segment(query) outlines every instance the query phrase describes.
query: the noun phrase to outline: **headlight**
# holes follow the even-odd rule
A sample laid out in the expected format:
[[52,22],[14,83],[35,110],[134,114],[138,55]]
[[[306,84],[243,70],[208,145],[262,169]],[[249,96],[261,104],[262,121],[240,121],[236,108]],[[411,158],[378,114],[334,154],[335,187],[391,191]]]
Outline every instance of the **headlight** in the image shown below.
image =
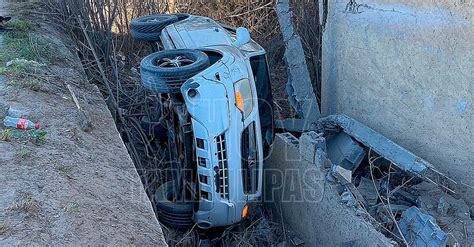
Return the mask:
[[252,91],[249,80],[247,79],[243,79],[233,84],[235,85],[234,86],[235,96],[235,104],[237,108],[241,111],[244,117],[244,119],[247,118],[252,111],[253,109],[253,102]]

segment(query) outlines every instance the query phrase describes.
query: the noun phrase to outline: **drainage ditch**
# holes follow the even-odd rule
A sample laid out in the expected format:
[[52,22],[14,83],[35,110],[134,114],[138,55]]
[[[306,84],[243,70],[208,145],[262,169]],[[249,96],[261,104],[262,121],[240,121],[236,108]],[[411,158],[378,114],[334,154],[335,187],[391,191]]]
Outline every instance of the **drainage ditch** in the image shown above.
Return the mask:
[[[133,43],[126,30],[112,30],[123,27],[116,22],[123,17],[117,16],[107,18],[107,7],[80,1],[68,1],[54,2],[44,1],[45,12],[51,12],[53,18],[60,27],[68,26],[66,31],[72,40],[76,41],[76,50],[81,60],[85,72],[91,82],[98,85],[114,118],[115,122],[129,153],[133,160],[147,194],[156,212],[155,193],[160,185],[170,180],[173,174],[173,152],[158,140],[165,138],[167,134],[159,130],[168,128],[155,120],[160,119],[160,96],[149,92],[145,91],[140,81],[139,64],[141,58],[160,49],[159,44],[145,44]],[[169,246],[192,246],[203,245],[222,246],[236,245],[243,246],[258,246],[277,245],[283,243],[290,245],[299,245],[303,242],[284,225],[277,222],[272,212],[260,205],[243,222],[227,227],[214,228],[210,230],[203,230],[195,225],[183,231],[161,225]],[[276,95],[284,94],[282,89],[285,81],[283,62],[279,53],[283,50],[275,47],[283,47],[280,39],[272,34],[266,34],[266,43],[271,44],[269,51],[270,55],[270,67],[282,69],[272,70],[271,75],[277,89]],[[260,8],[267,15],[273,15],[272,9]],[[97,19],[85,18],[96,15]],[[100,14],[92,11],[94,9],[98,10]],[[286,112],[285,108],[280,111]]]

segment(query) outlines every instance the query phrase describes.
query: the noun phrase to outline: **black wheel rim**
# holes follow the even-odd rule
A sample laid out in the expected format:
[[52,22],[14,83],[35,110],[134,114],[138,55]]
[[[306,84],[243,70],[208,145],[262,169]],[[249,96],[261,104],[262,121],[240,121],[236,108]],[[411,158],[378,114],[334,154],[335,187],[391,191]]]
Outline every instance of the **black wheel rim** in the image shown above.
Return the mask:
[[163,58],[156,61],[156,65],[159,67],[168,68],[172,68],[183,67],[191,64],[195,62],[195,61],[183,55],[181,55],[174,58]]

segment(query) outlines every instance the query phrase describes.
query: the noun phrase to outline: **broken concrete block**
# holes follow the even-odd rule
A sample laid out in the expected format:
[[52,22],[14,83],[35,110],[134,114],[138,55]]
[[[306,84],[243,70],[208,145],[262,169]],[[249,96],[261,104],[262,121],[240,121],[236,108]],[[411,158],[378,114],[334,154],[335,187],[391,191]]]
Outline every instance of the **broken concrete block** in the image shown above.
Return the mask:
[[365,156],[365,151],[363,147],[358,143],[351,138],[348,134],[342,132],[327,140],[327,144],[328,156],[332,162],[336,165],[340,166],[348,170],[355,171],[358,167]]
[[[327,169],[332,167],[332,163],[327,156],[327,152],[320,148],[319,148],[317,149],[316,150],[315,161],[314,163],[317,167],[318,165],[320,169]],[[331,174],[329,173],[328,173],[329,175]]]
[[377,190],[376,189],[372,180],[362,177],[358,187],[357,188],[368,204],[370,206],[377,204],[378,198]]
[[313,131],[309,132],[307,132],[302,134],[299,140],[300,154],[302,158],[312,163],[315,163],[315,158],[317,150],[320,149],[324,152],[326,152],[326,143],[325,139],[322,135],[322,133],[317,133]]
[[340,166],[335,166],[335,175],[342,183],[342,180],[344,184],[351,183],[352,179],[352,171],[346,169]]
[[399,226],[402,233],[407,242],[412,246],[446,246],[447,236],[445,232],[441,230],[439,226],[436,224],[436,220],[431,216],[422,212],[419,208],[415,207],[411,207],[402,213],[402,217],[399,222]]

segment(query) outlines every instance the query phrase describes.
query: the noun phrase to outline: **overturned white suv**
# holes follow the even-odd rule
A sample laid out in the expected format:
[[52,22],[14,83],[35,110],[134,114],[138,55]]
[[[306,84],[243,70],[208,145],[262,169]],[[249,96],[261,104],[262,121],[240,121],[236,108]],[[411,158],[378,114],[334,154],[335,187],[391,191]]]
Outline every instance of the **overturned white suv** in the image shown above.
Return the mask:
[[244,219],[262,197],[263,161],[269,153],[273,139],[273,118],[271,89],[265,51],[261,46],[251,39],[248,31],[244,28],[233,29],[206,17],[183,14],[140,16],[131,22],[131,34],[136,40],[149,41],[160,46],[160,51],[153,53],[142,60],[140,70],[143,85],[151,94],[155,94],[159,105],[157,109],[160,123],[167,132],[162,139],[170,153],[170,178],[157,189],[154,198],[159,219],[163,223],[176,228],[187,228],[195,223],[202,228],[231,225]]

